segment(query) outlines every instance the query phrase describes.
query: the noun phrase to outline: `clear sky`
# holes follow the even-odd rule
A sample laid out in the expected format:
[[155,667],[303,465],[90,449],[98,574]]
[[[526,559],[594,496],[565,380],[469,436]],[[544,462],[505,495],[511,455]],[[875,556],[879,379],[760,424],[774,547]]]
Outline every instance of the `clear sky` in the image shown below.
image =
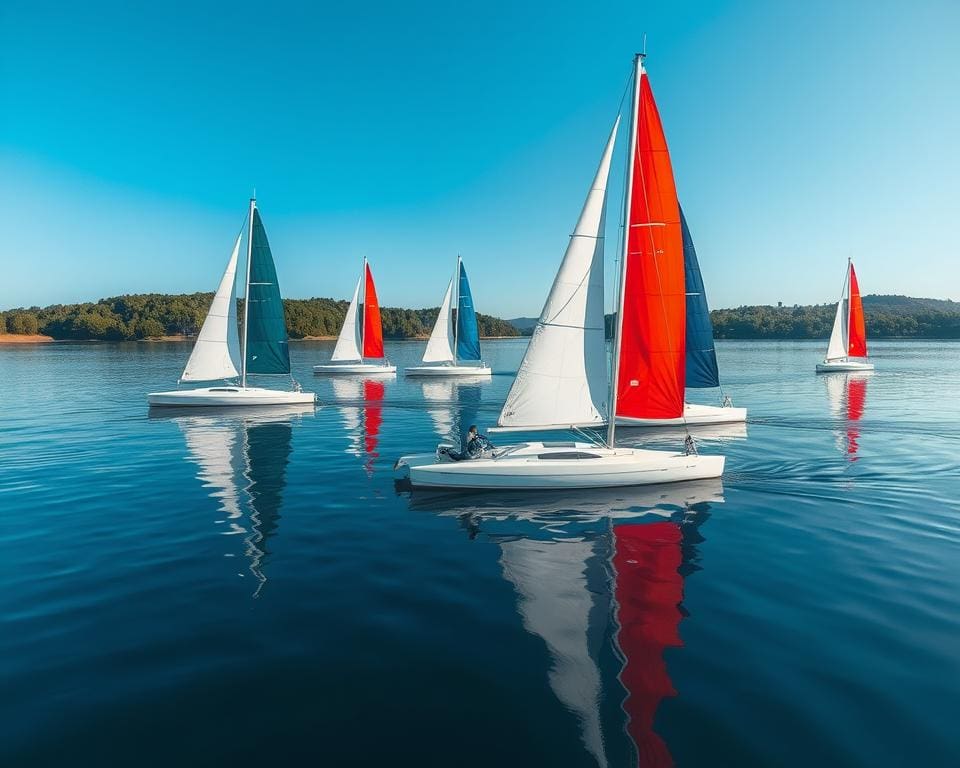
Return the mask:
[[[856,260],[862,291],[960,299],[957,251],[960,205],[960,4],[957,0],[750,2],[407,2],[59,2],[4,0],[0,5],[0,307],[86,300],[130,292],[214,290],[255,185],[286,297],[350,296],[363,253],[372,261],[383,305],[437,306],[458,252],[464,255],[479,310],[508,317],[539,313],[616,113],[632,58],[647,32],[648,69],[668,136],[679,192],[698,249],[711,306],[834,301],[848,255]],[[615,223],[620,190],[614,190],[609,220]]]

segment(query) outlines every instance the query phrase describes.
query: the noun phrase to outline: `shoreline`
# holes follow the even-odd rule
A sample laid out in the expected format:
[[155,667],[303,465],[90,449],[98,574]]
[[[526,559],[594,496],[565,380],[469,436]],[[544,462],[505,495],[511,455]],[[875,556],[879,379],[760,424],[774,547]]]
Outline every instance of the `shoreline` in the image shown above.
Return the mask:
[[0,344],[41,344],[50,343],[56,340],[52,337],[39,334],[18,334],[0,333]]

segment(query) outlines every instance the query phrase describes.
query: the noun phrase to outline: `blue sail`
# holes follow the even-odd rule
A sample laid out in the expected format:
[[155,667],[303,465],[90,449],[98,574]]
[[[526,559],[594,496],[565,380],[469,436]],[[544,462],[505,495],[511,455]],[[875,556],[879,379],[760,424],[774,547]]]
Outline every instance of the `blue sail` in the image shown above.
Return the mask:
[[244,309],[248,312],[247,323],[246,372],[254,374],[290,374],[289,352],[283,305],[272,255],[265,231],[258,210],[254,207],[253,214],[251,261],[249,272],[249,306]]
[[459,360],[480,360],[481,356],[478,326],[469,284],[465,270],[461,262],[459,266],[459,274],[457,320],[457,344],[456,355]]
[[686,388],[710,388],[719,386],[719,376],[713,338],[713,331],[703,282],[694,245],[681,207],[680,212],[685,272],[686,312]]

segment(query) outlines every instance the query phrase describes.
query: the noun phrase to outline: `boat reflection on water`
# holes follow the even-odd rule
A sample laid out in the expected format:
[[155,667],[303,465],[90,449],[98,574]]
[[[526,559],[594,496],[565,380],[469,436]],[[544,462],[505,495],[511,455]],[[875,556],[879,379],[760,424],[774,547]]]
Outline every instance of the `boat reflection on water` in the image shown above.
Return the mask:
[[860,433],[859,423],[864,413],[866,404],[867,382],[872,372],[835,372],[823,376],[827,392],[831,413],[835,420],[844,422],[841,428],[835,431],[837,448],[852,461],[858,460]]
[[489,377],[459,376],[455,378],[424,380],[420,382],[427,412],[433,424],[434,432],[439,439],[452,445],[460,450],[464,450],[468,427],[477,422],[481,401],[481,382],[489,382]]
[[349,443],[345,452],[362,460],[365,472],[369,478],[373,475],[375,462],[379,455],[377,450],[382,419],[383,402],[385,391],[384,378],[368,379],[358,378],[338,378],[331,381],[332,387],[345,428]]
[[268,543],[277,530],[286,482],[286,470],[292,447],[292,428],[302,417],[316,413],[313,404],[232,409],[172,409],[150,414],[150,418],[176,422],[184,437],[187,449],[187,459],[197,465],[196,476],[217,502],[224,517],[216,522],[226,526],[224,534],[241,536],[248,569],[257,582],[253,597],[258,598],[267,579],[266,567],[270,554]]
[[683,484],[543,494],[532,500],[529,494],[477,493],[465,501],[461,493],[418,493],[410,497],[411,508],[457,517],[472,539],[481,536],[499,545],[501,571],[517,592],[517,608],[526,630],[543,641],[551,659],[546,673],[552,693],[578,720],[581,742],[598,765],[672,766],[668,746],[654,730],[654,716],[662,699],[678,695],[671,682],[663,654],[666,648],[682,646],[679,631],[685,577],[699,569],[700,528],[710,515],[711,504],[724,501],[720,479]]

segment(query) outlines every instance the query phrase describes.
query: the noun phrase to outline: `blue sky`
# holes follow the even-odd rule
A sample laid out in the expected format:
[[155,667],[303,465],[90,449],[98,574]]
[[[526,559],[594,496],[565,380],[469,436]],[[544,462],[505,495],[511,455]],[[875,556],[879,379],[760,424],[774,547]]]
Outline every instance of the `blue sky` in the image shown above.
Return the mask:
[[[455,3],[132,3],[5,0],[0,9],[0,260],[0,307],[86,300],[128,292],[214,290],[255,185],[285,295],[349,297],[364,253],[372,260],[383,305],[436,306],[459,251],[465,257],[479,310],[504,316],[538,315],[615,115],[634,51],[648,35],[648,68],[668,137],[680,196],[698,248],[711,305],[826,302],[837,298],[847,256],[854,256],[863,291],[960,299],[957,251],[960,192],[960,71],[956,53],[960,2],[887,2]],[[615,222],[621,174],[614,174],[609,220]]]

